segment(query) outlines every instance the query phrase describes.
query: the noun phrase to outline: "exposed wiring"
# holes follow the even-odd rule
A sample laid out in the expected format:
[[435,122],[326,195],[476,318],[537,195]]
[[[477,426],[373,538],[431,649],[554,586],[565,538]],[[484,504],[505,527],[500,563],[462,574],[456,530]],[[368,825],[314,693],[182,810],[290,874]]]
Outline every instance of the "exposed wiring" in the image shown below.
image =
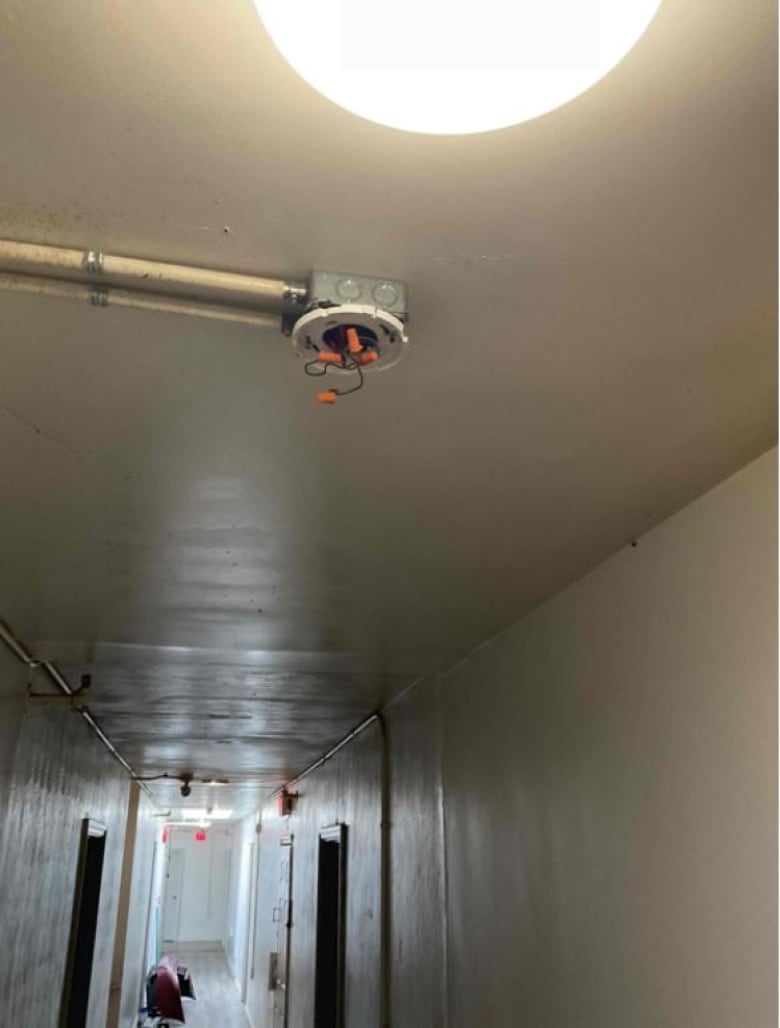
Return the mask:
[[323,377],[330,369],[356,373],[358,377],[357,384],[348,389],[341,389],[333,388],[323,393],[318,394],[318,399],[324,403],[334,403],[337,397],[345,396],[356,392],[363,388],[365,381],[360,359],[356,354],[344,352],[339,355],[341,360],[321,364],[321,357],[316,358],[304,364],[304,372],[311,377]]
[[151,781],[166,780],[177,781],[187,784],[192,783],[210,786],[219,786],[231,784],[229,780],[225,778],[196,778],[191,772],[182,772],[178,773],[170,772],[164,772],[151,775],[133,775],[133,780],[147,782]]
[[318,356],[306,362],[304,366],[304,373],[311,377],[324,377],[330,368],[357,374],[357,384],[347,389],[330,388],[317,394],[318,402],[325,404],[335,404],[338,398],[359,391],[365,385],[363,367],[380,359],[376,338],[373,332],[361,335],[359,327],[341,325],[331,331],[333,338],[324,340],[322,347],[317,350]]
[[[311,377],[321,377],[326,374],[329,366],[329,365],[321,365],[318,358],[308,362],[304,366],[305,373]],[[318,370],[313,371],[309,369],[317,366]]]
[[345,368],[350,371],[355,371],[358,376],[358,384],[350,389],[342,390],[333,390],[340,396],[345,396],[360,390],[364,385],[364,376],[362,370],[359,365],[355,364],[350,365],[345,365]]

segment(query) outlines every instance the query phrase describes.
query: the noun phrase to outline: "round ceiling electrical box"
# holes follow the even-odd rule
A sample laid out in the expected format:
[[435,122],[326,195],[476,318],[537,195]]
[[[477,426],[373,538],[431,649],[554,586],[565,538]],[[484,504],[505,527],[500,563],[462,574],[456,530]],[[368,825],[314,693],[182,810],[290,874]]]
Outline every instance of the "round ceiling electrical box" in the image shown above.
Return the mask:
[[[363,371],[383,370],[392,366],[400,360],[408,344],[408,339],[403,322],[385,310],[367,304],[344,304],[339,306],[318,307],[301,316],[292,328],[291,339],[295,353],[307,361],[317,361],[320,354],[348,355],[348,329],[354,329],[364,354],[377,355],[362,367]],[[337,372],[345,372],[349,370],[333,363],[332,369]]]
[[461,134],[497,129],[529,120],[563,105],[599,81],[627,54],[644,32],[661,4],[658,0],[442,0],[254,0],[260,15],[277,48],[300,76],[323,95],[353,113],[385,125],[422,133]]

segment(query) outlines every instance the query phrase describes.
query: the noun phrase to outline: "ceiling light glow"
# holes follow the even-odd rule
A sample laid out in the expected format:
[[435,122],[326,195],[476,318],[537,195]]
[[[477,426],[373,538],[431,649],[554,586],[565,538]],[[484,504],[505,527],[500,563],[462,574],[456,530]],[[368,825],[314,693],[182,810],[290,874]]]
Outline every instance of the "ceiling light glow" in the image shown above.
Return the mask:
[[606,75],[636,43],[656,13],[660,0],[488,0],[457,3],[446,0],[254,0],[271,39],[288,62],[315,89],[345,109],[373,121],[400,129],[435,134],[461,134],[491,130],[523,122],[555,109],[580,94]]
[[209,809],[203,808],[192,808],[188,809],[182,809],[181,814],[184,821],[201,821],[205,819],[214,820],[227,820],[231,818],[233,814],[233,810],[216,808]]

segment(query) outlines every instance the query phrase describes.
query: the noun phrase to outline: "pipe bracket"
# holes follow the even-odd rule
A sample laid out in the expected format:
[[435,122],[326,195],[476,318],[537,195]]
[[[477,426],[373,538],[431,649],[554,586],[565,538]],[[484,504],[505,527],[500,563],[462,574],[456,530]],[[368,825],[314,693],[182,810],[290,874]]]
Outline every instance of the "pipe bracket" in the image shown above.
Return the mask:
[[80,712],[86,708],[90,699],[91,691],[90,687],[83,687],[77,691],[70,694],[54,693],[40,693],[28,691],[27,695],[28,703],[32,706],[50,706],[65,707]]

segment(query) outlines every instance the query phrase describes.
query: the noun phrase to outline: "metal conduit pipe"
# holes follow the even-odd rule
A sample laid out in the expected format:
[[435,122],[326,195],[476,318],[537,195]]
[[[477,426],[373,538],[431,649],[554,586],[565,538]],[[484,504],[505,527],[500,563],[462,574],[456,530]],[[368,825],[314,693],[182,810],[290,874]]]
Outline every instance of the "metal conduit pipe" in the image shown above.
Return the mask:
[[[73,697],[74,691],[57,667],[50,661],[38,661],[5,623],[0,620],[0,640],[23,664],[32,669],[39,668],[44,671],[61,694]],[[132,777],[137,780],[137,776],[130,765],[121,755],[100,727],[94,717],[87,709],[77,711],[111,754]],[[154,803],[154,798],[150,789],[141,781],[141,786]]]
[[33,657],[13,634],[10,629],[4,622],[0,621],[0,638],[17,658],[23,663],[32,668],[36,667],[41,663]]
[[95,306],[132,308],[266,326],[279,326],[279,317],[275,314],[234,307],[211,305],[152,294],[114,288],[108,289],[88,283],[44,278],[40,276],[0,273],[0,290],[67,298],[89,303]]
[[[83,283],[99,289],[125,290],[134,297],[138,294],[151,294],[172,299],[189,299],[207,307],[217,306],[275,315],[279,318],[291,305],[301,305],[306,295],[306,285],[256,276],[143,259],[105,254],[99,251],[50,246],[0,239],[0,270],[8,275],[5,288],[24,288],[17,276],[33,276],[38,279]],[[205,314],[201,309],[180,309],[177,313]],[[129,295],[124,306],[141,306],[129,301]]]
[[273,800],[284,790],[289,791],[292,786],[296,785],[313,772],[323,765],[334,756],[345,746],[370,726],[379,721],[381,714],[374,713],[361,722],[345,736],[319,758],[296,776],[268,795],[267,801]]

